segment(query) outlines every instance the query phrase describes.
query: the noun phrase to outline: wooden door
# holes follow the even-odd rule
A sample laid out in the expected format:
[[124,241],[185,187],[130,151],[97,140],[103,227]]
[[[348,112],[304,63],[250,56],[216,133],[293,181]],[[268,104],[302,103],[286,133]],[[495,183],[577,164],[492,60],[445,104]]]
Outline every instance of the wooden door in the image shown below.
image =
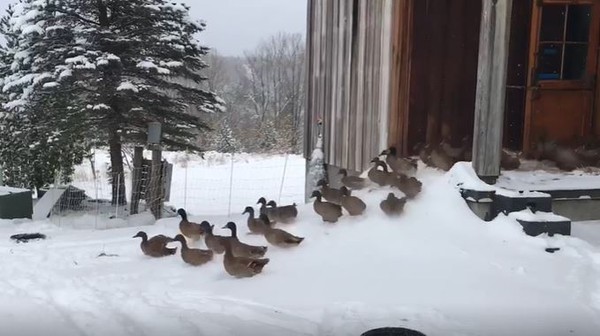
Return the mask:
[[574,144],[580,139],[589,136],[592,128],[592,113],[594,104],[600,23],[600,0],[535,0],[532,15],[531,39],[529,58],[529,74],[525,118],[524,146],[526,151],[534,148],[536,142],[542,140],[553,140],[566,145]]

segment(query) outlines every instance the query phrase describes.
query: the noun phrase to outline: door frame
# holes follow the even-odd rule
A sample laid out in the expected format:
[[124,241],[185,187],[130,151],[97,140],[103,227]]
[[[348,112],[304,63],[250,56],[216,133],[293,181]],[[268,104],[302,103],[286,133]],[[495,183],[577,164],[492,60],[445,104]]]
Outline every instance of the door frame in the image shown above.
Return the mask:
[[[581,80],[549,80],[538,83],[535,77],[537,69],[540,31],[541,27],[542,11],[541,6],[544,4],[569,4],[573,5],[582,4],[589,4],[593,5],[592,12],[595,18],[590,25],[590,40],[600,42],[600,0],[534,0],[533,2],[529,43],[527,80],[523,140],[523,152],[530,153],[532,149],[533,139],[531,139],[533,123],[533,96],[539,88],[562,90],[568,90],[575,87],[579,88],[588,84],[585,79]],[[592,93],[592,102],[590,111],[587,111],[584,124],[585,129],[581,129],[584,135],[589,135],[594,127],[600,131],[600,125],[592,125],[594,113],[600,97],[600,92],[596,81],[594,80],[590,89]],[[594,73],[597,79],[600,74],[598,64],[600,55],[599,51],[600,45],[596,48],[589,48],[588,53],[587,66],[589,73]]]

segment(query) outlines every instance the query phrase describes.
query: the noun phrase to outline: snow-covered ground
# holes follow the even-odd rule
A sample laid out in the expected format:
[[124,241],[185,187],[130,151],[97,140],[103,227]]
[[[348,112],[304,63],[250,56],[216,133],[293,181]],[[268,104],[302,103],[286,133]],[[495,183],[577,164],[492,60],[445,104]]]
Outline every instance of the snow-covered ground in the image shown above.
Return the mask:
[[[600,336],[600,249],[586,241],[571,237],[527,237],[516,221],[504,216],[486,224],[472,214],[445,175],[428,168],[419,170],[419,177],[424,183],[424,190],[418,198],[408,203],[403,216],[394,220],[383,217],[378,205],[389,190],[383,189],[356,192],[369,206],[363,217],[343,217],[337,224],[325,224],[313,213],[312,204],[301,205],[297,223],[285,227],[290,231],[307,238],[299,247],[287,250],[270,247],[267,256],[272,259],[259,276],[241,280],[229,277],[223,268],[221,255],[209,264],[195,268],[184,264],[179,255],[157,259],[142,256],[138,240],[130,238],[140,229],[151,234],[177,234],[179,219],[163,219],[153,225],[105,230],[75,230],[46,222],[0,221],[0,234],[6,238],[0,241],[0,323],[2,334],[19,336],[44,334],[71,335],[338,335],[356,336],[371,328],[385,326],[404,326],[420,330],[429,336],[472,335],[575,335]],[[239,224],[241,240],[255,244],[267,244],[262,237],[246,235],[245,217],[235,213],[230,217],[203,214],[203,208],[223,208],[223,204],[208,203],[190,212],[194,221],[208,220],[219,228],[231,219]],[[48,234],[48,240],[17,245],[8,239],[10,234],[38,231]],[[262,184],[271,199],[277,197],[279,189]],[[207,169],[206,180],[219,175],[219,168]],[[545,252],[546,247],[561,247],[555,254]],[[281,163],[282,157],[271,159]],[[101,252],[110,256],[98,257]]]

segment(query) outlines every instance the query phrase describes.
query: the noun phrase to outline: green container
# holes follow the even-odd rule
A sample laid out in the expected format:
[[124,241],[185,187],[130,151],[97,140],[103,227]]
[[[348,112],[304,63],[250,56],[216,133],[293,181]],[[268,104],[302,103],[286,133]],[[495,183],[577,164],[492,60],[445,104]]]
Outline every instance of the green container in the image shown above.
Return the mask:
[[0,219],[32,218],[33,210],[32,191],[27,189],[22,189],[0,186]]

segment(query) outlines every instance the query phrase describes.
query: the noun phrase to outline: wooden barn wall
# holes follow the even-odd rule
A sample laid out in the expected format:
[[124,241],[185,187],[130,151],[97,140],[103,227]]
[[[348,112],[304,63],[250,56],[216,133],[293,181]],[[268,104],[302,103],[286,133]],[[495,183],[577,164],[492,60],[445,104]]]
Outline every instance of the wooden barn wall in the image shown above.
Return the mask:
[[370,159],[386,146],[389,100],[392,10],[394,6],[394,0],[308,0],[307,52],[307,100],[305,154],[308,158],[314,147],[317,136],[317,119],[323,119],[325,163],[358,171],[368,168]]
[[392,43],[390,93],[390,110],[388,124],[388,139],[385,139],[389,145],[394,145],[403,154],[409,153],[407,137],[409,126],[408,122],[409,100],[411,71],[411,51],[412,41],[411,37],[413,33],[412,20],[413,0],[395,0],[392,16]]
[[409,110],[406,148],[412,150],[416,144],[423,142],[435,143],[445,138],[457,146],[464,136],[472,136],[477,73],[478,51],[481,14],[481,1],[465,0],[423,0],[413,1],[412,44]]

